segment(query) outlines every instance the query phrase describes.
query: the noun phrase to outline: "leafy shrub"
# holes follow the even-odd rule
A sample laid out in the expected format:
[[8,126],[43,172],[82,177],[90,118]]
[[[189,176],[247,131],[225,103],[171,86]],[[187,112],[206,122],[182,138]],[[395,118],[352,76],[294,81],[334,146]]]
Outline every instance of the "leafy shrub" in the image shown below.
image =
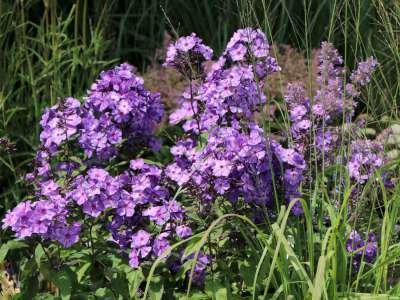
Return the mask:
[[[305,297],[322,295],[319,278],[322,266],[333,255],[324,253],[328,243],[333,243],[339,259],[344,258],[341,265],[337,262],[333,268],[349,268],[349,279],[365,275],[362,270],[373,267],[379,250],[377,239],[371,231],[364,241],[354,226],[351,231],[340,223],[343,218],[348,225],[358,214],[358,200],[368,186],[374,186],[377,191],[394,187],[391,170],[380,171],[390,162],[379,142],[359,137],[354,141],[354,111],[363,86],[368,84],[378,63],[372,57],[358,64],[358,68],[349,75],[342,66],[343,60],[331,43],[322,43],[318,58],[318,73],[309,96],[300,82],[289,84],[285,93],[287,112],[282,112],[289,128],[273,134],[270,124],[262,128],[258,122],[257,114],[269,100],[264,93],[266,78],[281,70],[262,31],[258,29],[247,28],[236,31],[221,56],[211,63],[213,51],[195,34],[180,38],[168,47],[165,66],[176,69],[187,80],[187,86],[178,101],[178,108],[169,115],[170,126],[174,127],[173,144],[169,152],[156,137],[156,127],[162,121],[163,109],[159,95],[146,89],[142,78],[135,75],[132,65],[124,64],[102,73],[81,103],[70,96],[44,112],[41,123],[40,147],[35,159],[33,172],[26,175],[26,180],[32,187],[32,194],[7,214],[3,221],[3,228],[11,228],[17,237],[27,242],[16,241],[16,248],[35,247],[35,258],[25,260],[25,271],[37,267],[44,278],[42,282],[51,281],[57,286],[59,296],[66,299],[71,296],[125,298],[146,297],[149,292],[154,296],[181,297],[185,286],[188,297],[195,282],[197,297],[226,297],[230,294],[246,297],[250,294],[279,295],[286,280],[299,280],[298,286],[286,289]],[[32,274],[22,276],[22,294],[34,293]],[[304,241],[294,236],[304,231],[309,239],[306,255],[302,254]],[[335,283],[326,283],[325,291],[341,291],[345,289]],[[324,234],[328,237],[315,248],[314,240]],[[290,234],[286,237],[283,230],[290,221]],[[161,277],[155,276],[156,268],[161,264]],[[289,273],[274,271],[279,256],[278,269],[284,269]],[[320,203],[315,201],[317,193],[324,194]],[[313,221],[318,227],[319,233],[313,233]],[[240,221],[232,224],[224,223],[227,219]],[[308,266],[303,266],[301,259],[309,260]],[[314,256],[319,256],[318,267],[314,263]],[[313,273],[317,276],[315,282],[310,281]],[[272,240],[278,244],[274,251]],[[2,249],[13,248],[12,243]],[[266,260],[267,253],[274,259]],[[365,231],[365,225],[356,228]]]

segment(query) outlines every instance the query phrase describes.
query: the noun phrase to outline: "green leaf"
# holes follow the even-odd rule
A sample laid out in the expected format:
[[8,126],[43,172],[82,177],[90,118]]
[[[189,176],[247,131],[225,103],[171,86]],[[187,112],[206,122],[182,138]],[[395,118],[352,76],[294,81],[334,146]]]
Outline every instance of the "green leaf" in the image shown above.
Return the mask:
[[153,277],[153,279],[150,286],[149,295],[151,300],[161,300],[164,290],[164,285],[160,277]]
[[246,260],[239,262],[239,270],[241,277],[244,281],[244,282],[247,286],[247,287],[251,288],[253,283],[254,275],[255,270],[257,266],[253,264]]
[[36,294],[37,294],[39,290],[39,286],[38,277],[36,276],[30,276],[32,277],[24,278],[25,279],[21,281],[21,294],[20,292],[21,298],[19,299],[33,299]]
[[122,273],[117,273],[111,280],[111,285],[113,290],[115,291],[125,299],[129,299],[129,289],[128,282],[126,278],[126,275]]
[[207,295],[201,292],[196,292],[192,294],[191,293],[190,297],[189,297],[185,295],[179,295],[179,298],[176,299],[185,300],[207,300],[210,298]]
[[147,159],[143,159],[143,160],[146,164],[153,165],[160,167],[164,167],[163,166],[161,163]]
[[109,290],[105,288],[100,288],[96,290],[95,295],[96,296],[101,298],[99,299],[114,299],[112,291]]
[[49,293],[41,293],[35,296],[34,300],[58,300],[61,298],[59,297],[58,297]]
[[41,262],[42,257],[45,255],[44,249],[43,249],[42,245],[39,244],[35,249],[35,260],[38,267],[39,268],[40,268]]
[[131,270],[126,272],[126,277],[129,283],[129,293],[132,298],[134,298],[136,295],[140,285],[144,280],[145,278],[141,269],[134,270],[130,268],[129,269]]
[[70,299],[72,291],[72,283],[69,275],[67,271],[63,270],[57,273],[56,273],[53,279],[54,284],[58,287],[60,293],[61,299],[66,300]]
[[283,234],[278,224],[274,223],[273,225],[272,223],[272,228],[277,240],[281,242],[286,252],[288,260],[291,264],[293,267],[295,271],[299,276],[299,277],[307,283],[310,291],[314,290],[313,289],[313,284],[310,279],[306,271],[301,263],[299,259],[294,252],[285,236]]
[[91,262],[88,262],[84,264],[79,268],[80,269],[76,271],[77,279],[77,280],[79,284],[82,280],[86,272],[91,266]]
[[207,280],[205,284],[205,291],[210,298],[215,299],[221,300],[228,299],[228,293],[227,288],[223,285],[217,280]]
[[183,253],[183,257],[186,257],[196,252],[202,245],[201,240],[201,236],[198,236],[189,241]]
[[326,256],[322,255],[319,259],[318,264],[316,275],[314,281],[314,287],[312,293],[312,298],[313,300],[317,300],[321,299],[325,283],[324,273],[325,271],[327,259]]
[[8,241],[5,245],[4,243],[0,248],[0,263],[2,263],[5,259],[7,255],[9,250],[21,249],[29,246],[25,243],[21,241],[15,240],[10,240],[12,241]]

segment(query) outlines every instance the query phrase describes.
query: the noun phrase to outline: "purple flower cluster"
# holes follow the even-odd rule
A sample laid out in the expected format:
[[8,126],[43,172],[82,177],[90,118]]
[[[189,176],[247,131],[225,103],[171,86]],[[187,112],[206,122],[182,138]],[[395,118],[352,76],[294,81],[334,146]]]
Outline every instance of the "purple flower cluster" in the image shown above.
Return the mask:
[[[298,191],[302,180],[305,163],[303,158],[297,151],[283,147],[275,141],[266,139],[262,129],[253,123],[249,129],[249,133],[243,133],[237,123],[235,127],[223,127],[214,129],[210,134],[206,144],[203,149],[197,150],[196,145],[191,139],[183,140],[171,149],[176,160],[166,168],[166,175],[178,184],[191,187],[204,203],[209,203],[222,196],[235,203],[240,197],[247,203],[255,205],[271,207],[274,203],[275,188],[281,183],[288,201],[295,199],[301,195]],[[301,214],[301,207],[297,205],[293,212],[297,215]]]
[[122,250],[130,252],[130,264],[137,268],[143,260],[160,255],[169,247],[171,239],[189,237],[192,233],[191,228],[184,224],[185,211],[183,207],[170,196],[170,191],[163,183],[163,170],[153,165],[147,164],[141,159],[131,160],[129,169],[116,174],[111,174],[104,165],[110,164],[109,159],[118,155],[120,145],[125,144],[129,150],[149,145],[156,149],[158,144],[153,135],[156,124],[161,120],[163,112],[159,94],[153,94],[145,89],[141,78],[134,75],[132,66],[125,63],[110,70],[102,72],[99,79],[93,84],[82,106],[77,99],[67,98],[51,108],[45,110],[41,121],[42,131],[40,138],[41,143],[35,159],[33,172],[26,176],[27,182],[33,183],[35,202],[27,201],[21,203],[7,214],[3,221],[3,228],[11,228],[19,239],[34,236],[49,240],[57,241],[65,247],[69,247],[78,242],[81,231],[90,230],[88,224],[98,221],[107,224],[103,233],[120,246]]
[[303,87],[300,83],[292,83],[288,85],[287,90],[285,96],[285,100],[288,105],[288,110],[291,123],[291,133],[293,140],[300,151],[304,153],[309,150],[306,148],[310,143],[310,136],[309,132],[312,126],[311,115],[311,107],[309,98],[306,97],[306,93]]
[[[361,185],[366,183],[376,170],[386,162],[383,146],[379,143],[365,139],[354,140],[349,146],[349,155],[339,152],[340,146],[348,146],[345,140],[341,140],[341,136],[347,136],[345,130],[352,130],[351,122],[356,104],[356,98],[361,95],[360,88],[370,82],[371,76],[377,65],[376,60],[371,57],[358,64],[358,68],[352,73],[347,84],[343,84],[347,80],[342,58],[332,44],[323,41],[319,54],[318,75],[316,79],[316,90],[314,95],[309,97],[301,83],[293,83],[288,85],[285,97],[291,123],[290,133],[293,144],[305,157],[313,157],[308,163],[308,167],[323,167],[338,163],[346,164],[352,182]],[[374,234],[369,234],[367,241],[363,241],[357,231],[352,231],[346,245],[347,251],[353,254],[353,265],[357,270],[361,262],[362,256],[368,262],[373,262],[377,254],[377,245]],[[354,196],[360,186],[356,186],[353,191]],[[307,177],[308,182],[314,178]]]
[[381,143],[369,140],[363,139],[365,140],[356,140],[351,143],[350,150],[350,157],[347,165],[349,172],[350,177],[354,182],[362,184],[368,181],[368,180],[373,174],[376,170],[383,166],[386,160],[383,147]]
[[[121,249],[130,251],[130,265],[137,268],[143,259],[161,255],[170,245],[169,239],[174,237],[185,238],[192,234],[191,228],[183,224],[185,213],[183,207],[170,197],[169,190],[161,184],[163,173],[161,169],[153,165],[146,164],[141,158],[130,162],[130,169],[117,176],[111,176],[106,170],[96,167],[90,168],[85,175],[81,174],[75,177],[69,186],[65,196],[61,196],[61,189],[52,179],[41,183],[40,197],[44,200],[33,202],[27,201],[20,204],[7,214],[3,222],[3,228],[10,227],[19,238],[26,238],[35,234],[43,238],[58,241],[66,248],[79,241],[80,225],[77,221],[68,226],[67,219],[76,217],[74,212],[79,207],[87,218],[99,218],[103,216],[109,221],[107,229],[110,233],[110,239],[121,247]],[[157,227],[157,232],[153,233],[147,229],[152,224]]]
[[[207,267],[211,261],[210,256],[201,251],[200,252],[197,261],[194,268],[194,272],[192,278],[193,283],[199,286],[203,285],[205,280]],[[175,257],[170,257],[169,262],[168,260],[168,265],[170,269],[173,273],[177,273],[182,267],[187,269],[186,274],[186,278],[189,279],[192,267],[193,261],[195,255],[193,253],[189,255],[185,256],[181,252],[179,258]]]
[[[204,284],[206,273],[206,269],[208,265],[210,262],[210,257],[204,253],[200,252],[195,266],[193,275],[192,280],[195,284],[200,285]],[[183,262],[192,260],[194,258],[193,254],[186,257],[183,260]],[[190,275],[190,271],[191,270],[187,271],[187,277],[191,276]]]
[[81,117],[81,111],[80,102],[76,99],[70,97],[63,100],[58,104],[45,110],[42,116],[40,123],[42,130],[40,137],[41,146],[46,150],[48,154],[53,155],[55,154],[59,147],[63,142],[68,140],[77,133],[82,120]]
[[[147,164],[141,159],[130,161],[130,169],[115,177],[111,176],[106,170],[98,168],[91,168],[86,175],[80,175],[75,178],[69,196],[82,210],[87,216],[96,218],[107,213],[109,222],[107,228],[111,235],[110,239],[121,247],[121,249],[130,251],[129,257],[130,265],[137,268],[142,260],[149,259],[152,255],[159,257],[170,245],[169,238],[173,237],[184,238],[192,234],[191,229],[182,223],[185,215],[183,207],[177,202],[170,198],[169,190],[161,183],[163,171],[156,166]],[[148,229],[148,224],[153,224],[158,228],[156,235]]]
[[370,81],[371,79],[371,75],[375,69],[378,65],[378,63],[376,59],[372,57],[370,57],[366,60],[359,63],[357,69],[351,74],[350,79],[352,83],[356,85],[363,86],[367,85]]
[[202,72],[202,63],[205,61],[211,60],[213,54],[213,50],[209,47],[205,45],[201,39],[194,33],[189,36],[181,37],[174,44],[169,45],[164,66],[173,67],[185,75],[188,75],[192,79],[196,78],[196,74]]
[[376,238],[374,233],[369,233],[367,240],[363,240],[360,235],[356,230],[352,230],[347,240],[346,244],[346,248],[349,253],[353,255],[352,259],[352,263],[355,270],[359,269],[362,260],[363,260],[369,263],[373,263],[376,258],[378,249]]
[[[275,59],[269,56],[269,46],[263,33],[257,29],[246,28],[236,31],[219,60],[213,64],[211,70],[197,86],[192,87],[182,95],[181,106],[170,117],[171,124],[177,124],[184,120],[183,129],[189,134],[207,134],[207,142],[204,146],[197,143],[192,136],[177,143],[171,150],[175,161],[166,168],[166,175],[178,184],[190,187],[203,202],[208,203],[222,196],[234,202],[241,198],[249,204],[271,207],[274,203],[275,183],[283,188],[288,202],[300,196],[298,190],[302,180],[302,173],[305,168],[304,158],[294,149],[286,149],[270,138],[266,138],[262,129],[254,123],[254,114],[267,100],[262,91],[265,77],[269,74],[280,70]],[[301,214],[301,207],[297,205],[294,214]]]
[[59,186],[53,180],[49,180],[41,184],[40,200],[35,202],[27,201],[19,203],[12,211],[8,212],[3,220],[3,229],[10,227],[18,238],[24,238],[36,235],[47,239],[51,239],[60,242],[64,247],[68,247],[79,240],[79,235],[81,228],[79,221],[68,224],[67,220],[68,214],[68,209],[66,208],[68,201],[61,195]]
[[241,133],[238,127],[225,127],[217,128],[210,133],[207,143],[202,150],[196,150],[196,144],[191,140],[182,141],[170,150],[176,158],[174,162],[167,167],[166,173],[169,177],[180,185],[187,184],[199,191],[202,202],[210,202],[219,196],[225,196],[232,201],[236,201],[239,197],[243,197],[245,201],[265,205],[271,205],[271,174],[266,146],[266,141],[260,128],[254,126],[250,134]]
[[[266,40],[265,34],[259,29],[248,28],[244,28],[236,31],[228,43],[226,48],[223,54],[222,59],[226,59],[235,62],[251,62],[255,59],[264,59],[268,58],[270,47]],[[275,61],[276,71],[280,70]],[[269,59],[273,59],[271,56]]]
[[[36,155],[33,173],[27,175],[27,180],[39,182],[51,178],[54,172],[63,171],[70,175],[78,166],[76,162],[65,160],[65,153],[71,154],[71,149],[81,148],[88,157],[96,159],[101,162],[117,155],[118,149],[124,145],[131,151],[141,147],[150,146],[154,151],[160,147],[160,143],[153,135],[157,123],[161,121],[163,110],[159,94],[152,93],[144,88],[142,78],[136,76],[133,72],[133,67],[127,64],[123,64],[111,70],[102,72],[99,80],[93,84],[88,96],[82,106],[78,100],[70,97],[63,100],[58,104],[45,110],[40,123],[42,128],[39,150]],[[51,161],[58,158],[58,163],[55,169]]]
[[[298,200],[301,196],[299,189],[304,178],[303,174],[306,168],[306,164],[304,159],[302,155],[297,151],[290,148],[286,149],[279,144],[275,141],[272,141],[272,146],[273,152],[277,158],[279,163],[280,168],[275,168],[275,174],[276,178],[282,182],[282,187],[284,191],[286,199],[289,203],[293,201],[297,201],[293,206],[292,213],[297,216],[302,214],[303,210],[301,204]],[[278,182],[274,182],[275,186]]]
[[54,155],[63,142],[77,139],[80,146],[88,157],[96,156],[99,160],[106,160],[118,154],[118,149],[124,141],[129,147],[141,147],[149,145],[153,150],[159,148],[159,141],[154,138],[153,134],[156,124],[160,122],[163,115],[163,108],[159,94],[152,93],[144,88],[143,79],[133,74],[133,67],[128,64],[122,64],[113,69],[101,72],[99,79],[92,86],[82,107],[77,99],[67,98],[60,103],[46,110],[43,115],[40,123],[43,129],[40,138],[42,146],[50,155]]
[[100,74],[100,78],[92,85],[88,95],[83,106],[82,123],[82,128],[79,140],[81,146],[89,157],[95,155],[101,159],[107,159],[118,154],[118,146],[125,140],[129,147],[150,145],[155,150],[159,147],[159,143],[153,136],[155,125],[160,122],[163,114],[163,107],[160,100],[160,95],[152,93],[145,89],[142,78],[137,76],[133,72],[133,67],[128,64],[123,64],[111,70],[104,71]]
[[[141,158],[130,162],[130,170],[129,170],[114,178],[114,184],[109,184],[112,186],[111,190],[116,191],[107,199],[103,199],[104,206],[113,208],[113,216],[108,225],[108,229],[111,233],[112,240],[118,244],[122,249],[130,249],[129,260],[132,267],[138,267],[141,261],[150,258],[152,254],[157,257],[161,255],[170,245],[170,239],[174,237],[183,238],[190,236],[192,234],[191,229],[183,223],[185,214],[183,207],[176,201],[171,198],[169,190],[162,184],[163,172],[161,169],[153,165],[146,164]],[[152,233],[148,228],[148,224],[152,224],[157,227],[157,233]],[[111,200],[111,204],[106,202]]]
[[270,74],[281,70],[275,59],[269,55],[269,46],[263,33],[257,29],[246,28],[237,31],[228,44],[226,49],[217,62],[213,63],[211,70],[198,85],[191,84],[187,91],[182,95],[180,108],[170,116],[171,125],[184,121],[183,127],[186,132],[193,132],[198,134],[209,130],[216,126],[229,126],[232,121],[242,118],[252,119],[255,111],[259,110],[260,106],[266,102],[265,96],[262,92],[265,77]]
[[350,82],[343,86],[344,79],[345,74],[343,66],[343,59],[331,43],[323,42],[319,53],[318,75],[316,79],[317,90],[311,100],[307,97],[305,89],[298,83],[289,84],[285,96],[285,100],[288,106],[289,113],[291,124],[291,134],[295,147],[301,151],[305,156],[309,156],[314,151],[319,162],[324,162],[326,166],[336,161],[336,155],[335,151],[340,145],[341,127],[340,119],[346,123],[350,123],[356,104],[355,98],[360,95],[360,87],[365,85],[370,81],[371,75],[377,65],[377,61],[370,57],[365,61],[359,63],[357,70],[354,71],[350,77]]
[[[41,122],[40,146],[34,161],[34,171],[25,177],[33,187],[33,200],[22,202],[7,214],[3,221],[3,228],[11,228],[18,238],[36,237],[57,242],[67,248],[79,242],[80,235],[90,233],[95,223],[105,238],[118,247],[134,269],[162,255],[174,241],[192,236],[192,228],[188,226],[184,207],[174,197],[178,185],[190,198],[200,201],[206,208],[218,198],[223,198],[235,204],[241,201],[258,216],[284,202],[297,201],[291,212],[298,217],[304,212],[299,200],[302,196],[303,183],[312,180],[304,175],[313,162],[304,160],[316,149],[318,162],[330,163],[339,161],[347,165],[353,183],[364,184],[386,161],[382,146],[373,141],[357,140],[351,144],[349,156],[341,157],[335,152],[343,132],[337,121],[349,123],[354,111],[356,97],[360,96],[360,88],[368,83],[377,63],[372,57],[360,63],[345,86],[343,60],[331,43],[323,42],[320,50],[316,94],[308,97],[304,88],[298,83],[289,84],[285,97],[291,124],[291,136],[283,145],[257,125],[255,115],[268,100],[263,92],[266,76],[281,70],[276,61],[269,53],[270,47],[264,34],[259,29],[245,28],[234,33],[225,50],[206,75],[203,63],[212,58],[213,52],[194,34],[179,39],[168,48],[165,66],[175,68],[188,78],[189,85],[180,98],[180,107],[169,116],[170,124],[182,126],[185,133],[171,148],[172,162],[163,167],[150,163],[141,158],[131,159],[148,147],[156,151],[161,145],[154,135],[155,128],[162,118],[163,110],[159,95],[145,89],[143,79],[135,75],[132,65],[124,64],[103,72],[90,89],[82,104],[74,98],[67,98],[44,112]],[[372,233],[365,242],[354,230],[347,241],[347,250],[354,255],[355,266],[359,265],[363,256],[367,262],[373,262],[377,254],[377,244]],[[203,283],[210,258],[202,253],[195,267],[193,281],[199,284]],[[193,259],[193,255],[179,259],[179,266]],[[122,167],[129,162],[129,167]]]

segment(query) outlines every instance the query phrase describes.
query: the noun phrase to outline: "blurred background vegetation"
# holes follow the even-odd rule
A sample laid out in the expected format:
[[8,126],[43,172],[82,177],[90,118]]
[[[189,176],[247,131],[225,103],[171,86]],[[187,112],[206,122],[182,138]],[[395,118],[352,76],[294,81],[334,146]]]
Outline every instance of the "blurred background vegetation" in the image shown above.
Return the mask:
[[[275,45],[291,45],[273,48],[287,55],[289,67],[299,63],[305,71],[312,66],[312,52],[324,39],[333,42],[345,58],[345,65],[352,69],[357,58],[375,55],[380,63],[379,73],[375,78],[366,101],[358,108],[359,112],[368,114],[377,121],[397,120],[400,88],[400,1],[392,0],[200,0],[193,1],[183,0],[71,0],[67,1],[45,0],[0,0],[0,139],[0,216],[25,195],[21,177],[28,168],[38,143],[39,122],[43,108],[56,103],[59,98],[67,96],[81,97],[101,70],[117,63],[126,61],[136,66],[141,73],[150,73],[162,58],[157,50],[163,47],[166,33],[175,31],[181,34],[196,33],[219,54],[234,31],[243,26],[260,26]],[[290,78],[305,77],[295,67]],[[165,93],[168,86],[159,86],[159,91]],[[160,80],[156,78],[153,85],[155,91]]]

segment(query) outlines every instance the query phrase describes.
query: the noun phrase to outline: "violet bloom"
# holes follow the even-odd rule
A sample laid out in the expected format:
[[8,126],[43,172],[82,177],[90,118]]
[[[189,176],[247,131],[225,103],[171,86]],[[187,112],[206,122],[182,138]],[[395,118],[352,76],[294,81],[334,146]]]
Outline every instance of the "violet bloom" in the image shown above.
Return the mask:
[[176,233],[178,237],[182,238],[186,238],[192,235],[192,231],[191,228],[185,225],[180,225],[176,227]]
[[60,213],[57,209],[56,205],[50,201],[44,200],[32,203],[29,201],[19,203],[13,210],[7,213],[3,221],[3,228],[11,227],[11,228],[15,233],[18,238],[22,238],[29,237],[36,234],[40,236],[44,235],[48,232],[49,228],[56,219]]
[[214,64],[204,80],[189,90],[185,91],[180,99],[180,106],[170,117],[171,124],[177,124],[184,121],[182,128],[187,132],[192,132],[196,134],[210,130],[220,124],[230,124],[242,118],[252,120],[254,113],[259,110],[261,105],[266,102],[266,96],[262,93],[263,87],[263,80],[270,74],[280,70],[275,59],[269,56],[269,46],[265,36],[259,29],[246,28],[237,31],[228,44],[223,54]]
[[104,71],[100,74],[100,78],[92,86],[86,99],[82,109],[82,129],[80,133],[79,142],[87,155],[91,157],[95,155],[102,159],[108,159],[114,156],[118,153],[118,146],[125,138],[127,144],[134,147],[155,144],[153,135],[156,124],[160,122],[163,114],[163,107],[160,100],[160,95],[152,93],[145,89],[142,78],[135,75],[132,65],[126,64],[122,64],[111,70]]
[[143,230],[139,230],[132,238],[132,247],[137,248],[139,248],[145,246],[149,243],[151,237],[149,233]]
[[360,266],[362,258],[369,263],[373,263],[375,260],[377,255],[378,247],[375,236],[372,232],[368,234],[368,237],[366,241],[363,240],[360,235],[356,230],[352,230],[347,240],[346,244],[346,248],[349,253],[353,255],[352,260],[354,269],[357,270]]
[[47,108],[42,116],[40,123],[42,130],[40,137],[41,144],[52,156],[57,150],[61,143],[67,140],[72,139],[77,132],[81,123],[81,111],[80,102],[76,99],[70,97],[63,100],[58,104],[50,108]]
[[[122,250],[130,250],[129,261],[131,266],[137,268],[145,261],[160,255],[169,247],[170,241],[179,236],[179,229],[174,235],[173,229],[184,225],[185,211],[177,201],[170,199],[169,191],[163,184],[162,180],[164,176],[163,170],[156,166],[145,163],[142,159],[131,160],[129,169],[120,175],[113,177],[104,172],[98,171],[102,177],[102,181],[96,181],[90,178],[84,178],[90,188],[89,194],[97,198],[103,199],[104,206],[112,208],[110,214],[111,220],[107,227],[111,234],[111,240],[120,246]],[[147,225],[149,221],[153,221],[158,232],[164,232],[152,238],[153,232],[150,232]],[[80,178],[77,182],[80,187],[87,185]],[[182,227],[183,234],[188,234],[191,229]],[[102,198],[102,194],[111,196]],[[130,210],[131,205],[134,209]]]
[[169,242],[166,238],[166,234],[162,233],[155,238],[153,244],[153,252],[156,257],[158,257],[164,253],[169,247],[170,246]]
[[[303,172],[306,166],[302,155],[293,149],[284,148],[274,141],[265,139],[262,129],[255,124],[250,124],[248,128],[243,129],[235,123],[234,127],[217,127],[209,133],[207,142],[203,149],[195,151],[196,145],[190,142],[181,142],[178,147],[172,150],[175,160],[166,170],[177,170],[176,174],[171,172],[165,172],[168,177],[179,184],[187,185],[197,190],[196,194],[200,196],[201,201],[207,203],[222,195],[234,203],[241,196],[248,204],[271,207],[274,203],[274,184],[282,186],[285,191],[287,202],[300,197],[299,189],[303,176]],[[292,171],[292,177],[284,176],[285,172]],[[182,174],[186,174],[184,182],[180,181]],[[295,214],[300,214],[302,209],[298,208]],[[197,154],[192,154],[193,149]],[[272,178],[273,174],[277,177]]]
[[[291,129],[290,131],[294,146],[306,157],[313,155],[318,167],[324,168],[334,163],[339,159],[344,161],[344,158],[338,157],[338,153],[342,144],[340,137],[345,135],[342,134],[343,128],[342,124],[350,122],[354,114],[354,109],[357,104],[354,99],[360,95],[360,87],[367,84],[370,80],[372,73],[378,64],[375,59],[371,57],[365,61],[359,63],[357,70],[354,71],[350,77],[350,82],[346,83],[346,78],[343,65],[343,58],[330,42],[322,42],[318,57],[318,72],[315,85],[316,89],[311,102],[307,95],[306,91],[300,83],[290,83],[287,88],[285,99],[288,107],[291,124]],[[359,162],[357,158],[353,158],[349,165],[350,170],[353,178],[360,177],[355,173],[359,172]]]
[[215,160],[214,163],[212,170],[213,170],[213,175],[217,177],[228,177],[230,173],[232,167],[229,161],[225,160]]
[[33,229],[30,224],[31,216],[33,214],[32,210],[32,206],[30,201],[25,201],[27,202],[22,202],[17,205],[14,209],[8,212],[3,220],[2,228],[10,227],[15,233],[18,238],[30,237],[33,233]]
[[[210,261],[210,257],[202,252],[200,252],[195,266],[193,275],[192,279],[193,283],[194,283],[199,286],[203,285],[205,280],[207,267],[209,265]],[[186,257],[183,257],[183,262],[193,260],[194,256],[194,254],[192,254]],[[189,277],[191,273],[191,269],[187,271],[186,276]]]
[[149,217],[148,218],[152,221],[153,221],[158,225],[162,225],[166,223],[169,220],[170,216],[170,215],[167,208],[164,206],[153,206],[143,211],[143,216]]
[[369,83],[371,79],[371,75],[378,65],[378,63],[376,59],[372,57],[370,57],[363,61],[358,63],[358,66],[356,70],[354,70],[350,77],[350,81],[351,80],[353,84],[363,86]]
[[53,234],[53,239],[57,240],[61,243],[63,247],[68,248],[79,241],[79,236],[81,229],[81,224],[77,222],[72,223],[74,224],[68,225],[63,225],[65,224],[56,227]]
[[383,146],[378,142],[367,140],[357,140],[352,142],[350,149],[350,155],[347,166],[349,173],[350,177],[354,182],[362,184],[368,181],[375,171],[379,169],[385,162],[387,160],[385,156]]
[[129,255],[129,265],[133,268],[138,268],[139,266],[139,258],[136,250],[134,249],[132,250],[131,251]]
[[167,54],[164,66],[173,67],[183,74],[187,75],[191,78],[198,76],[193,72],[201,73],[202,69],[201,64],[205,61],[211,60],[213,53],[212,49],[205,45],[202,40],[193,32],[191,35],[179,38],[176,42],[170,45],[167,50]]
[[[150,147],[154,151],[160,150],[160,143],[154,136],[154,132],[163,115],[163,109],[159,94],[152,93],[144,88],[143,79],[134,74],[134,68],[126,63],[109,70],[101,72],[99,79],[93,84],[82,106],[76,99],[67,98],[51,108],[45,110],[41,122],[42,129],[40,146],[35,158],[33,171],[26,178],[35,188],[33,195],[36,201],[26,201],[19,204],[4,217],[2,228],[10,228],[18,238],[36,237],[57,242],[67,248],[78,242],[82,224],[74,220],[78,216],[85,219],[98,218],[105,218],[107,223],[104,229],[110,232],[108,240],[113,241],[124,251],[130,251],[129,262],[132,267],[138,267],[144,260],[150,260],[164,252],[172,241],[191,234],[191,229],[185,225],[185,210],[180,204],[171,198],[169,185],[165,185],[164,169],[145,163],[143,159],[132,160],[129,168],[117,175],[110,174],[107,170],[109,159],[116,157],[122,146],[134,153]],[[191,51],[188,40],[177,48]],[[149,232],[149,221],[154,221],[153,232]],[[156,237],[152,238],[153,233],[159,233]],[[74,160],[67,160],[73,156]]]
[[142,258],[146,257],[149,254],[151,250],[150,241],[151,235],[147,232],[143,230],[140,230],[133,235],[131,245],[132,249],[135,249],[137,255],[138,255]]

